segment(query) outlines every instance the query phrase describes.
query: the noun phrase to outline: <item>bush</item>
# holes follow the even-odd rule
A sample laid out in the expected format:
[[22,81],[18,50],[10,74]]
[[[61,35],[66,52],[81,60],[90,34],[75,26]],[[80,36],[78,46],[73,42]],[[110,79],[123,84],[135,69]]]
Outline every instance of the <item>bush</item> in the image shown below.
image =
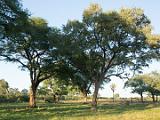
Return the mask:
[[2,95],[0,97],[0,102],[7,102],[8,101],[6,96]]
[[22,95],[20,98],[20,102],[28,102],[29,100],[29,96],[27,95]]

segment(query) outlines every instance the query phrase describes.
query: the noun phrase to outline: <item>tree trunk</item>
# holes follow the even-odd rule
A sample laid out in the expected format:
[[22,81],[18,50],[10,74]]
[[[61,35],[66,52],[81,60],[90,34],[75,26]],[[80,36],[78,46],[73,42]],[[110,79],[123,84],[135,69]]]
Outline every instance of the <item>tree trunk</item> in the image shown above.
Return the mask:
[[113,93],[113,103],[115,101],[114,96],[114,90]]
[[83,92],[84,102],[85,104],[87,101],[87,92]]
[[156,102],[158,102],[158,95],[156,95]]
[[140,94],[141,98],[141,102],[143,103],[143,94],[142,93]]
[[53,102],[56,103],[56,96],[57,95],[53,94]]
[[152,99],[154,103],[155,101],[155,96],[156,95],[152,94]]
[[30,96],[29,103],[29,107],[34,108],[36,107],[36,92],[37,88],[35,84],[34,86],[33,83],[30,89]]
[[97,81],[95,81],[95,86],[93,95],[92,100],[92,104],[91,102],[92,108],[90,108],[94,111],[97,111],[97,98],[100,85],[100,81],[95,80]]

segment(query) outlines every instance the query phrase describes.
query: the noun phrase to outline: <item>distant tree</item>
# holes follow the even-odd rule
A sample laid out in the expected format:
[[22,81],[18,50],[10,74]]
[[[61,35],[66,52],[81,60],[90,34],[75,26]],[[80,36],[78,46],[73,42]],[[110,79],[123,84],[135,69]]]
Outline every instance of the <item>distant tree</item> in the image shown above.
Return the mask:
[[8,98],[9,96],[8,101],[11,102],[20,102],[21,100],[21,92],[17,89],[19,88],[9,88],[9,93]]
[[131,90],[132,93],[136,93],[140,95],[141,97],[141,102],[143,102],[143,93],[146,92],[147,86],[145,82],[144,82],[142,77],[139,75],[137,76],[136,76],[132,78],[125,82],[125,83],[124,87],[129,88],[127,87],[131,87],[132,92]]
[[43,82],[42,88],[44,88],[46,90],[47,94],[53,96],[53,101],[55,102],[59,101],[59,98],[63,95],[67,95],[68,91],[67,90],[67,84],[66,86],[65,81],[60,80],[52,78],[50,79],[49,79]]
[[115,95],[114,95],[116,88],[116,84],[114,83],[113,82],[110,86],[111,89],[113,94],[113,102],[115,101],[115,97],[114,99]]
[[5,95],[6,96],[7,95],[9,91],[8,92],[9,86],[8,82],[3,79],[1,79],[0,82],[0,95]]
[[10,95],[17,96],[17,97],[21,95],[20,90],[19,92],[18,88],[9,88],[9,93]]
[[145,92],[149,92],[151,94],[153,102],[155,102],[156,101],[155,96],[156,96],[160,95],[160,74],[156,72],[151,72],[153,73],[144,74],[136,76],[127,81],[126,80],[125,87],[130,87],[132,88],[132,92],[134,93],[138,93],[141,97],[141,101],[143,102],[143,93]]
[[[47,95],[48,96],[50,91],[47,89],[49,88],[47,88],[42,85],[43,86],[39,86],[37,90],[37,94],[38,98],[40,98],[44,100],[45,102],[46,100]],[[43,83],[42,82],[42,84],[43,84]]]
[[26,89],[22,89],[21,91],[22,95],[28,95],[29,93],[30,92]]
[[23,102],[28,102],[29,100],[29,91],[27,89],[23,89],[21,90],[21,94],[20,101]]
[[117,99],[121,98],[120,97],[120,96],[117,92],[115,95],[114,93],[114,98]]
[[156,102],[155,96],[156,96],[160,95],[160,74],[156,72],[151,72],[153,73],[145,74],[141,76],[143,80],[146,84],[147,86],[146,90],[151,94],[153,102]]

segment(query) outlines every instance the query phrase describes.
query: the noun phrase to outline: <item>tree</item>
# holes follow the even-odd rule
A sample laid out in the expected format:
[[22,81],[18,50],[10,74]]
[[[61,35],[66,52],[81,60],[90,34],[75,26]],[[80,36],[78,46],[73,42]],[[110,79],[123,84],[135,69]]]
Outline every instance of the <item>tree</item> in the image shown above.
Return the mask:
[[[135,8],[131,9],[122,9],[118,12],[114,11],[110,12],[103,12],[100,6],[96,4],[92,4],[91,6],[84,11],[83,16],[82,22],[78,21],[72,21],[67,24],[64,28],[65,38],[67,42],[64,47],[71,49],[73,49],[71,56],[76,56],[77,52],[74,53],[74,49],[81,52],[87,56],[84,60],[88,61],[87,65],[87,69],[79,67],[78,68],[87,73],[93,83],[94,87],[94,91],[92,99],[92,109],[96,111],[97,101],[97,97],[99,89],[105,81],[110,81],[110,76],[116,76],[122,78],[126,77],[128,70],[136,71],[140,70],[142,66],[147,66],[146,61],[150,59],[148,43],[147,45],[146,41],[148,40],[147,35],[152,33],[146,29],[150,29],[150,21],[147,17],[143,12],[143,10]],[[74,67],[77,68],[77,66]]]
[[41,86],[47,90],[47,94],[53,96],[53,101],[56,102],[57,102],[58,99],[59,101],[59,97],[63,95],[67,95],[68,91],[67,90],[67,84],[66,86],[65,81],[56,79],[55,78],[49,79],[43,82],[43,86]]
[[3,79],[1,79],[0,82],[0,95],[4,95],[8,94],[9,90],[8,92],[9,87],[8,82]]
[[24,102],[28,102],[29,100],[29,91],[26,89],[22,89],[21,92],[21,96],[20,100]]
[[139,75],[136,76],[127,81],[126,80],[125,87],[131,87],[132,89],[132,93],[137,93],[141,96],[141,100],[143,103],[143,93],[145,92],[149,92],[151,95],[154,103],[156,101],[155,96],[158,96],[160,93],[160,82],[159,75],[160,77],[159,73],[155,72],[153,72],[151,73]]
[[146,92],[147,87],[146,83],[145,83],[140,75],[136,76],[132,78],[125,82],[124,88],[125,86],[126,88],[131,87],[131,89],[132,91],[130,92],[135,93],[136,93],[140,95],[141,97],[141,102],[143,102],[143,93]]
[[26,70],[29,72],[31,83],[30,95],[29,106],[32,107],[36,107],[36,92],[37,88],[41,82],[49,78],[54,74],[53,69],[54,69],[54,65],[57,65],[57,57],[56,53],[57,49],[56,48],[55,41],[58,40],[59,33],[59,29],[53,28],[48,27],[47,23],[44,19],[40,18],[30,18],[32,19],[28,19],[27,25],[25,26],[21,32],[14,35],[11,36],[13,37],[8,37],[8,39],[5,39],[5,41],[2,46],[4,47],[5,51],[2,55],[6,61],[19,63],[22,70]]
[[156,101],[155,96],[158,96],[160,93],[160,77],[159,79],[160,75],[160,74],[156,72],[152,72],[152,73],[142,75],[141,77],[146,84],[146,90],[151,94],[153,102],[155,102]]
[[22,89],[21,92],[22,95],[28,95],[28,90],[26,89]]
[[11,102],[19,102],[23,99],[20,98],[22,98],[22,94],[21,93],[18,89],[19,88],[9,88],[9,93],[8,98],[9,96],[8,101]]
[[114,83],[113,82],[110,86],[111,89],[113,93],[113,103],[115,101],[114,98],[115,97],[114,94],[116,88],[116,84]]

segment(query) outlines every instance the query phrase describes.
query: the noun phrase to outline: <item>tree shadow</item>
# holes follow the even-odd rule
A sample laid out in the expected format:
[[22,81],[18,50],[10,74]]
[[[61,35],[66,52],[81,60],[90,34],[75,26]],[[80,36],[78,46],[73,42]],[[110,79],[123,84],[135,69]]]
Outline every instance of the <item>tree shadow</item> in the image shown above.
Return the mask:
[[58,118],[77,117],[81,117],[96,116],[99,114],[103,116],[104,115],[117,115],[121,114],[125,112],[140,111],[153,108],[160,107],[160,104],[133,104],[129,105],[121,104],[100,104],[98,107],[98,111],[96,112],[91,111],[91,107],[90,104],[71,103],[66,103],[54,104],[48,103],[50,104],[38,104],[38,107],[33,109],[25,106],[25,104],[15,105],[0,106],[0,119],[5,120],[47,120],[55,117]]

